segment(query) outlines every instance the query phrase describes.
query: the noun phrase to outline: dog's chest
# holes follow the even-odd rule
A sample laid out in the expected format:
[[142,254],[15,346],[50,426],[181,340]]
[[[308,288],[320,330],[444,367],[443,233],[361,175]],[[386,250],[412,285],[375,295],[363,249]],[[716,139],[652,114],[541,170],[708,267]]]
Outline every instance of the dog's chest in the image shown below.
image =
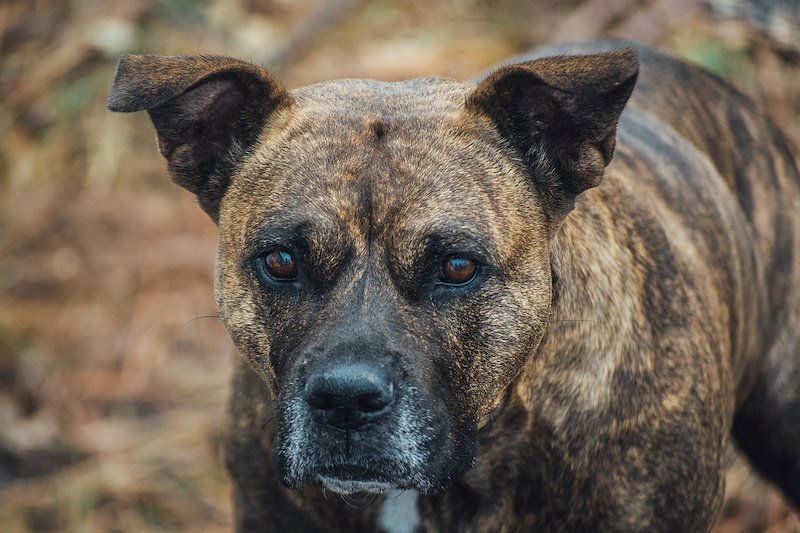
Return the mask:
[[386,533],[411,533],[416,530],[420,520],[419,512],[417,504],[417,492],[413,490],[400,490],[389,492],[384,499],[379,516],[379,524]]

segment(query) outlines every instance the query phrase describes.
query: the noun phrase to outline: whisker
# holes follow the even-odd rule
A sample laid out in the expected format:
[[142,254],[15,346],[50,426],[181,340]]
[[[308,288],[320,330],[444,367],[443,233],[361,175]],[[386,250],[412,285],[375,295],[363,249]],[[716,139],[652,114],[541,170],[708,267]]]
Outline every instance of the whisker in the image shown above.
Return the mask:
[[471,440],[471,437],[459,429],[455,427],[453,427],[452,430],[459,434],[466,439],[467,439],[467,441]]
[[261,428],[262,430],[266,428],[269,424],[274,422],[276,418],[276,416],[272,416],[264,421],[261,426]]
[[347,494],[340,494],[340,497],[345,504],[354,509],[358,510],[362,510],[372,504],[376,499],[378,495],[374,493],[366,493],[361,500],[351,495]]
[[204,316],[199,316],[192,319],[182,324],[182,326],[185,326],[202,319],[214,319],[222,321],[219,315],[202,315]]
[[273,405],[277,403],[277,400],[275,399],[271,399],[269,400],[265,400],[261,402],[261,405],[264,406],[269,406]]

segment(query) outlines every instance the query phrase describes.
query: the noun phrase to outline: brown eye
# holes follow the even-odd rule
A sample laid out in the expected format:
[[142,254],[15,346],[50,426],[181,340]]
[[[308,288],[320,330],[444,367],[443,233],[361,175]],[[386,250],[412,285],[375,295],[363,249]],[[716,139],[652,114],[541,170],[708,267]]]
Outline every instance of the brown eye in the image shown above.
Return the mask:
[[297,276],[297,263],[291,252],[285,249],[279,248],[273,250],[262,257],[261,260],[263,267],[267,275],[275,280],[286,281],[295,279]]
[[473,280],[477,274],[478,264],[473,260],[465,257],[457,256],[449,256],[444,260],[439,277],[440,281],[447,284],[454,285],[463,285]]

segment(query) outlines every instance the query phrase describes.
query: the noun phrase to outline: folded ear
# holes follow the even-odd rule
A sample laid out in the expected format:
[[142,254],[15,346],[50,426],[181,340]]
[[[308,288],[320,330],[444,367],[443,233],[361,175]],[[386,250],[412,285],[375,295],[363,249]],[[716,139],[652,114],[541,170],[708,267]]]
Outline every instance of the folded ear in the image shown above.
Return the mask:
[[262,68],[230,58],[215,56],[169,56],[125,55],[120,58],[108,101],[108,108],[113,111],[129,112],[147,110],[156,129],[161,153],[166,158],[171,176],[174,181],[197,195],[201,207],[216,221],[218,217],[219,204],[237,164],[248,148],[256,141],[270,115],[280,108],[291,105],[293,101],[289,93]]
[[613,156],[618,118],[633,89],[638,72],[638,59],[635,51],[629,48],[593,55],[544,58],[503,67],[487,77],[467,98],[467,107],[490,118],[499,131],[522,155],[545,202],[546,214],[557,224],[574,206],[574,199],[579,193],[600,183],[606,166]]

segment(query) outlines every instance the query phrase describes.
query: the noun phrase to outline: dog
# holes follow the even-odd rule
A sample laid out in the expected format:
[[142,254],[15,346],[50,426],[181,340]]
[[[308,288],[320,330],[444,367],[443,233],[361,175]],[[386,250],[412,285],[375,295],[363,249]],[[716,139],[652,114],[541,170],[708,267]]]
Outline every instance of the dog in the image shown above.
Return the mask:
[[173,180],[194,194],[221,232],[215,282],[218,310],[238,350],[231,391],[226,456],[233,483],[236,531],[539,532],[596,531],[700,532],[710,530],[723,499],[725,451],[734,439],[755,467],[800,507],[800,173],[797,154],[780,132],[749,99],[716,76],[646,48],[599,41],[518,59],[471,83],[433,77],[400,82],[340,79],[288,91],[263,68],[227,57],[122,56],[107,104],[112,111],[148,111]]

